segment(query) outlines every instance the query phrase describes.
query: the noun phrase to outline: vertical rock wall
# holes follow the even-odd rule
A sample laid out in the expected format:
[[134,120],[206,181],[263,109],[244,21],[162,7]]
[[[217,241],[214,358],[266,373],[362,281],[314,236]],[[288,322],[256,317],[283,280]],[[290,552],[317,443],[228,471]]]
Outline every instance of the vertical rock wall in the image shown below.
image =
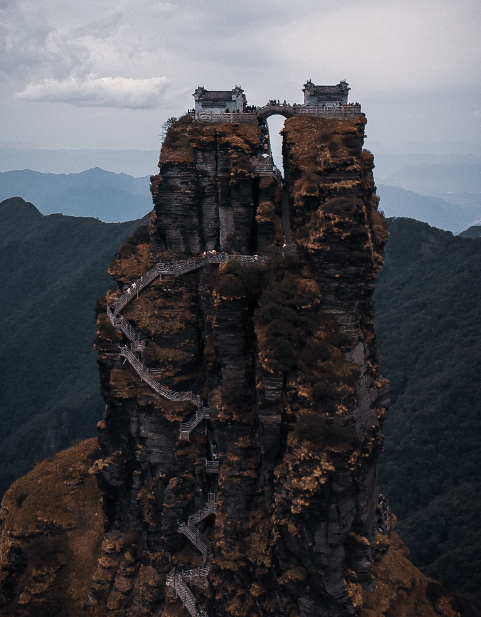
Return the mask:
[[[386,237],[374,193],[371,154],[362,151],[364,120],[289,119],[284,129],[285,189],[273,178],[258,178],[252,165],[260,147],[255,124],[221,125],[181,121],[168,135],[161,154],[159,175],[152,178],[154,206],[149,238],[121,250],[111,270],[122,284],[138,276],[132,265],[143,262],[145,270],[158,259],[182,259],[207,250],[273,255],[268,264],[254,268],[233,262],[154,283],[127,307],[125,317],[147,337],[146,364],[161,369],[162,382],[177,390],[191,389],[202,396],[212,410],[208,428],[218,449],[221,470],[218,477],[204,473],[205,435],[193,435],[188,443],[178,440],[179,421],[185,421],[194,411],[190,404],[158,400],[116,356],[100,355],[108,410],[100,434],[107,461],[101,470],[112,532],[136,532],[148,553],[160,555],[156,568],[162,577],[172,565],[182,568],[201,566],[201,555],[177,530],[177,525],[205,503],[207,492],[216,491],[217,514],[202,523],[202,532],[216,544],[208,586],[194,592],[201,605],[212,615],[347,615],[357,613],[362,585],[369,586],[378,521],[375,460],[381,444],[380,419],[384,413],[386,388],[378,373],[378,354],[374,343],[372,292]],[[283,240],[283,199],[293,238],[298,247],[297,255],[283,256],[278,252]],[[107,337],[101,327],[99,349],[107,352]]]
[[277,543],[277,556],[284,570],[279,580],[284,580],[289,610],[295,611],[296,604],[301,614],[340,615],[355,613],[361,602],[361,586],[369,586],[379,524],[376,513],[377,497],[375,461],[381,447],[382,436],[380,424],[386,408],[387,385],[379,375],[378,354],[374,338],[372,293],[376,274],[382,263],[382,249],[386,236],[374,192],[372,155],[362,150],[365,120],[361,115],[358,121],[315,121],[299,118],[287,120],[284,131],[284,148],[293,240],[298,246],[298,271],[293,282],[288,273],[274,285],[298,286],[298,291],[287,306],[296,309],[297,318],[292,317],[293,325],[303,329],[299,341],[290,336],[296,364],[285,373],[284,422],[287,426],[286,449],[276,467],[275,519],[281,537]]

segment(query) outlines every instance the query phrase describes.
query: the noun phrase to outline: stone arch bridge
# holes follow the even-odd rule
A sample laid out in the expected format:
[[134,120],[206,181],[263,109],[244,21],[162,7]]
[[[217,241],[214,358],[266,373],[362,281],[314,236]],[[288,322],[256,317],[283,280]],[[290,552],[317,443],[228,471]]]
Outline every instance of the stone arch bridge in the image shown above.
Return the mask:
[[255,113],[258,119],[265,121],[270,117],[274,115],[280,115],[286,118],[289,118],[297,115],[296,111],[296,107],[286,104],[270,104],[256,109]]

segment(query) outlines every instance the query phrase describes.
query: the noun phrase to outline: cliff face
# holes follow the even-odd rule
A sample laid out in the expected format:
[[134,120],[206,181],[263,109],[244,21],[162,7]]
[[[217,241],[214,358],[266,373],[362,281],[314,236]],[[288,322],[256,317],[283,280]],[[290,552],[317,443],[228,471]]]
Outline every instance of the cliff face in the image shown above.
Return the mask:
[[[217,124],[182,120],[170,130],[161,154],[159,175],[151,178],[154,206],[150,226],[141,228],[120,249],[110,268],[121,289],[99,302],[97,349],[106,413],[98,428],[101,454],[90,470],[98,479],[106,528],[92,539],[89,593],[64,595],[64,610],[71,615],[157,615],[333,617],[364,614],[374,617],[420,605],[424,616],[438,614],[423,590],[427,581],[419,573],[386,583],[389,592],[383,602],[371,591],[388,556],[395,564],[402,559],[389,549],[392,518],[386,508],[379,508],[375,464],[382,442],[381,426],[387,403],[387,384],[379,375],[373,324],[372,293],[386,235],[377,207],[372,172],[372,156],[362,150],[365,120],[288,119],[284,128],[285,186],[275,173],[260,173],[258,126],[249,123]],[[3,585],[3,605],[16,614],[31,548],[25,530],[15,568],[5,550],[0,555],[9,577]],[[13,492],[4,507],[3,547],[18,514],[11,504]],[[32,615],[35,603],[28,597],[17,614]],[[456,615],[445,598],[441,614]]]

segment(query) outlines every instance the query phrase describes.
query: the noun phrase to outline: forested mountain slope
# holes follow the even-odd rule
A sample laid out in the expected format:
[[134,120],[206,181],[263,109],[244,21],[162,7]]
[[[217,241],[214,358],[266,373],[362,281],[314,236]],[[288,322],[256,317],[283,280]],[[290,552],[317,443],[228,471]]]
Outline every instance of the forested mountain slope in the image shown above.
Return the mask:
[[0,493],[4,492],[11,482],[25,473],[34,460],[51,454],[70,445],[72,440],[92,436],[103,411],[103,402],[98,393],[98,375],[93,344],[96,329],[94,312],[96,299],[104,293],[111,281],[107,270],[113,255],[124,239],[140,222],[135,221],[119,224],[107,224],[91,218],[77,218],[59,215],[44,216],[31,204],[17,198],[0,203],[0,269],[3,276],[0,309],[0,329],[2,336],[0,357]]
[[392,405],[385,424],[385,452],[380,461],[380,481],[399,520],[399,531],[410,550],[413,563],[434,577],[450,580],[468,593],[481,590],[481,447],[481,382],[479,376],[481,360],[481,289],[479,283],[481,268],[481,240],[457,237],[410,219],[392,219],[389,224],[391,235],[387,245],[387,259],[379,278],[376,294],[377,333],[382,356],[382,372],[391,382]]

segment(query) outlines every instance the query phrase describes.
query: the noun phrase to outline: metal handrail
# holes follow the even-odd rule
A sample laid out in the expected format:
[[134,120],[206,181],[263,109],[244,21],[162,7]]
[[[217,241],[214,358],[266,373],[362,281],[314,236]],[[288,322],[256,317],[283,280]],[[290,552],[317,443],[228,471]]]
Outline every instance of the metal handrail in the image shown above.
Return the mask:
[[197,405],[201,404],[201,399],[190,391],[184,392],[174,392],[162,385],[151,376],[148,369],[133,350],[126,346],[120,346],[120,355],[126,358],[132,367],[146,384],[147,383],[155,392],[169,400],[178,401],[190,401]]
[[213,543],[207,539],[205,535],[198,529],[192,525],[184,522],[180,524],[177,531],[185,535],[203,555],[204,560],[204,564],[207,559],[208,555],[212,552],[213,548]]
[[210,572],[210,566],[205,567],[200,567],[180,572],[180,575],[184,581],[200,579],[201,578],[207,578]]
[[211,514],[215,513],[216,509],[215,494],[210,491],[206,505],[199,510],[188,518],[189,525],[194,525],[198,523]]
[[180,424],[180,435],[181,439],[189,438],[190,434],[198,425],[202,420],[210,418],[210,410],[203,406],[197,410],[192,418],[186,422]]

